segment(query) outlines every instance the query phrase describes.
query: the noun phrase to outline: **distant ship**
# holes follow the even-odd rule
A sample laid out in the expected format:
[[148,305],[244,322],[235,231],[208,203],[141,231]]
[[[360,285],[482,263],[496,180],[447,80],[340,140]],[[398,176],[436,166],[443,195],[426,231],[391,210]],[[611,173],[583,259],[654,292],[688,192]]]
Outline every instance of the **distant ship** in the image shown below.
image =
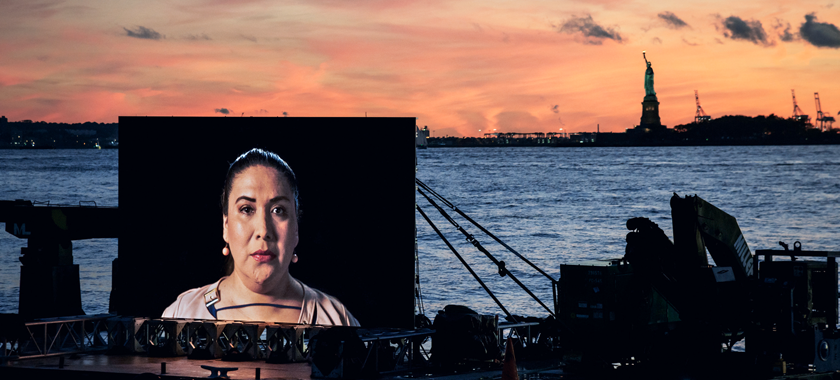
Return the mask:
[[429,137],[429,131],[427,125],[422,129],[419,128],[419,126],[416,126],[416,147],[419,149],[427,149],[427,140]]

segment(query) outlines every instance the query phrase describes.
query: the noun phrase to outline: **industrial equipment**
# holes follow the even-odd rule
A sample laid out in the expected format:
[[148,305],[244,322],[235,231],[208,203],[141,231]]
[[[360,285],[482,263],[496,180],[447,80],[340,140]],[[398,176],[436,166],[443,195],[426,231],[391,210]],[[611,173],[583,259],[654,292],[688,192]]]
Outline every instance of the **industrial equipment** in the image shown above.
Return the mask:
[[816,91],[814,94],[817,113],[817,119],[816,119],[819,123],[819,127],[821,131],[831,130],[835,118],[829,114],[824,114],[821,108],[821,104],[819,95]]
[[[794,243],[794,251],[787,251],[788,246],[780,241],[786,251],[756,250],[756,256],[764,256],[755,291],[753,322],[747,344],[747,352],[753,352],[761,359],[784,358],[787,368],[797,372],[832,372],[840,369],[840,334],[837,330],[838,314],[838,271],[836,260],[840,252],[816,251],[803,251],[799,242]],[[773,256],[789,256],[791,261],[774,261]],[[823,257],[827,261],[800,260],[804,257],[808,258]]]
[[811,123],[808,115],[804,114],[798,106],[796,101],[794,89],[792,89],[793,109],[793,114],[792,119],[797,121],[801,121],[807,124]]
[[[752,254],[735,218],[696,196],[679,197],[675,194],[671,200],[674,242],[669,239],[658,225],[646,218],[633,218],[627,221],[628,234],[625,254],[622,258],[591,263],[561,265],[557,317],[570,329],[560,338],[565,349],[589,358],[590,362],[636,364],[654,363],[677,370],[691,368],[694,373],[715,370],[737,358],[737,368],[752,375],[766,375],[781,362],[787,373],[831,372],[840,370],[840,334],[837,329],[838,315],[838,271],[835,259],[840,252],[803,252],[798,241],[794,251],[761,250]],[[733,353],[732,347],[743,338],[746,343],[745,352]],[[824,257],[826,261],[799,260],[798,257]],[[789,256],[791,261],[774,261],[773,256]],[[707,251],[716,265],[709,265]]]
[[696,110],[695,119],[695,123],[706,122],[711,120],[711,116],[707,115],[702,108],[699,101],[699,95],[697,90],[695,90]]

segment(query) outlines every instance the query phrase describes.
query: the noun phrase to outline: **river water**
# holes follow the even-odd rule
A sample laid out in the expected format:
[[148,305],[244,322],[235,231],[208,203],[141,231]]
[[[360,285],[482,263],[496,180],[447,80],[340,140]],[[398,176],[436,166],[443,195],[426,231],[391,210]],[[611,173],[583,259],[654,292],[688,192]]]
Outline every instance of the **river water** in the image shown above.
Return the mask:
[[[650,217],[672,238],[669,201],[672,194],[700,196],[736,218],[751,249],[777,249],[780,240],[791,244],[798,239],[806,250],[840,250],[840,146],[731,146],[723,147],[501,148],[437,148],[418,151],[418,178],[552,276],[559,277],[560,264],[623,256],[627,218]],[[69,204],[92,200],[103,206],[118,206],[118,150],[0,150],[0,200],[24,199]],[[423,304],[427,317],[449,304],[465,304],[482,313],[503,314],[419,214],[416,218]],[[544,316],[548,314],[508,278],[498,276],[496,267],[472,246],[419,194],[416,200],[510,312],[521,315]],[[111,279],[111,262],[117,255],[117,239],[94,239],[74,242],[74,261],[80,265],[83,309],[89,314],[107,313]],[[20,265],[18,259],[24,241],[0,231],[0,313],[17,313]],[[456,219],[549,306],[552,298],[550,281],[526,265],[464,220]]]
[[[52,204],[78,205],[80,201],[93,201],[100,206],[118,206],[118,150],[0,150],[0,200],[23,199],[33,201],[48,201]],[[73,242],[74,263],[79,264],[83,309],[88,314],[107,313],[111,286],[111,262],[117,255],[117,239],[90,239]],[[20,248],[26,246],[27,242],[5,232],[5,223],[0,223],[1,228],[0,235],[0,313],[17,313],[20,275]]]
[[[624,254],[627,219],[646,216],[659,225],[669,237],[673,238],[669,200],[675,192],[681,196],[696,194],[736,218],[750,249],[780,249],[778,241],[801,241],[805,250],[840,250],[840,146],[728,146],[720,147],[496,148],[438,148],[419,151],[417,177],[549,274],[559,279],[560,264],[607,258],[620,258]],[[417,216],[421,285],[427,315],[431,316],[448,303],[463,303],[483,313],[502,313],[497,306],[422,218]],[[474,248],[419,195],[418,203],[488,285],[509,311],[515,314],[544,316],[548,314],[508,278],[497,276],[496,266]],[[551,305],[551,281],[539,274],[464,220],[455,219],[499,259],[545,303]]]

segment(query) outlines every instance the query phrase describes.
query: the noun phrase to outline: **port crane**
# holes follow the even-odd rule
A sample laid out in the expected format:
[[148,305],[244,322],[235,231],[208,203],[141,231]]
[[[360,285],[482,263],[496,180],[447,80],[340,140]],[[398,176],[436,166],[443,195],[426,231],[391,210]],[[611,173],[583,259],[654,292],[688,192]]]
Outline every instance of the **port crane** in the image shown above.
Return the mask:
[[817,117],[816,121],[818,121],[820,130],[823,131],[830,130],[835,119],[834,117],[829,114],[824,114],[821,109],[821,105],[819,95],[816,91],[814,94],[817,113]]
[[797,121],[802,121],[806,123],[806,124],[810,123],[810,119],[808,115],[804,114],[800,108],[798,107],[795,96],[795,92],[793,88],[791,91],[792,92],[793,106],[793,114],[792,118]]
[[707,115],[702,108],[700,104],[699,99],[698,91],[696,90],[695,89],[696,110],[695,119],[695,123],[706,122],[711,120],[711,116]]

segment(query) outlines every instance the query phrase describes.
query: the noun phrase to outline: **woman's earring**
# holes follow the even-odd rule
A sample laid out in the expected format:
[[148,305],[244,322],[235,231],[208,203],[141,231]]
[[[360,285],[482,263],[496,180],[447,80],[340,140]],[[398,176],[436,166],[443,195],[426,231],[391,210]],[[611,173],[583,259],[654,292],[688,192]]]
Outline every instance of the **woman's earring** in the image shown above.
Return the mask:
[[230,254],[229,245],[230,244],[226,244],[226,245],[222,250],[222,252],[224,256],[228,256]]
[[292,263],[296,263],[298,261],[298,257],[296,253],[294,253],[293,256]]

